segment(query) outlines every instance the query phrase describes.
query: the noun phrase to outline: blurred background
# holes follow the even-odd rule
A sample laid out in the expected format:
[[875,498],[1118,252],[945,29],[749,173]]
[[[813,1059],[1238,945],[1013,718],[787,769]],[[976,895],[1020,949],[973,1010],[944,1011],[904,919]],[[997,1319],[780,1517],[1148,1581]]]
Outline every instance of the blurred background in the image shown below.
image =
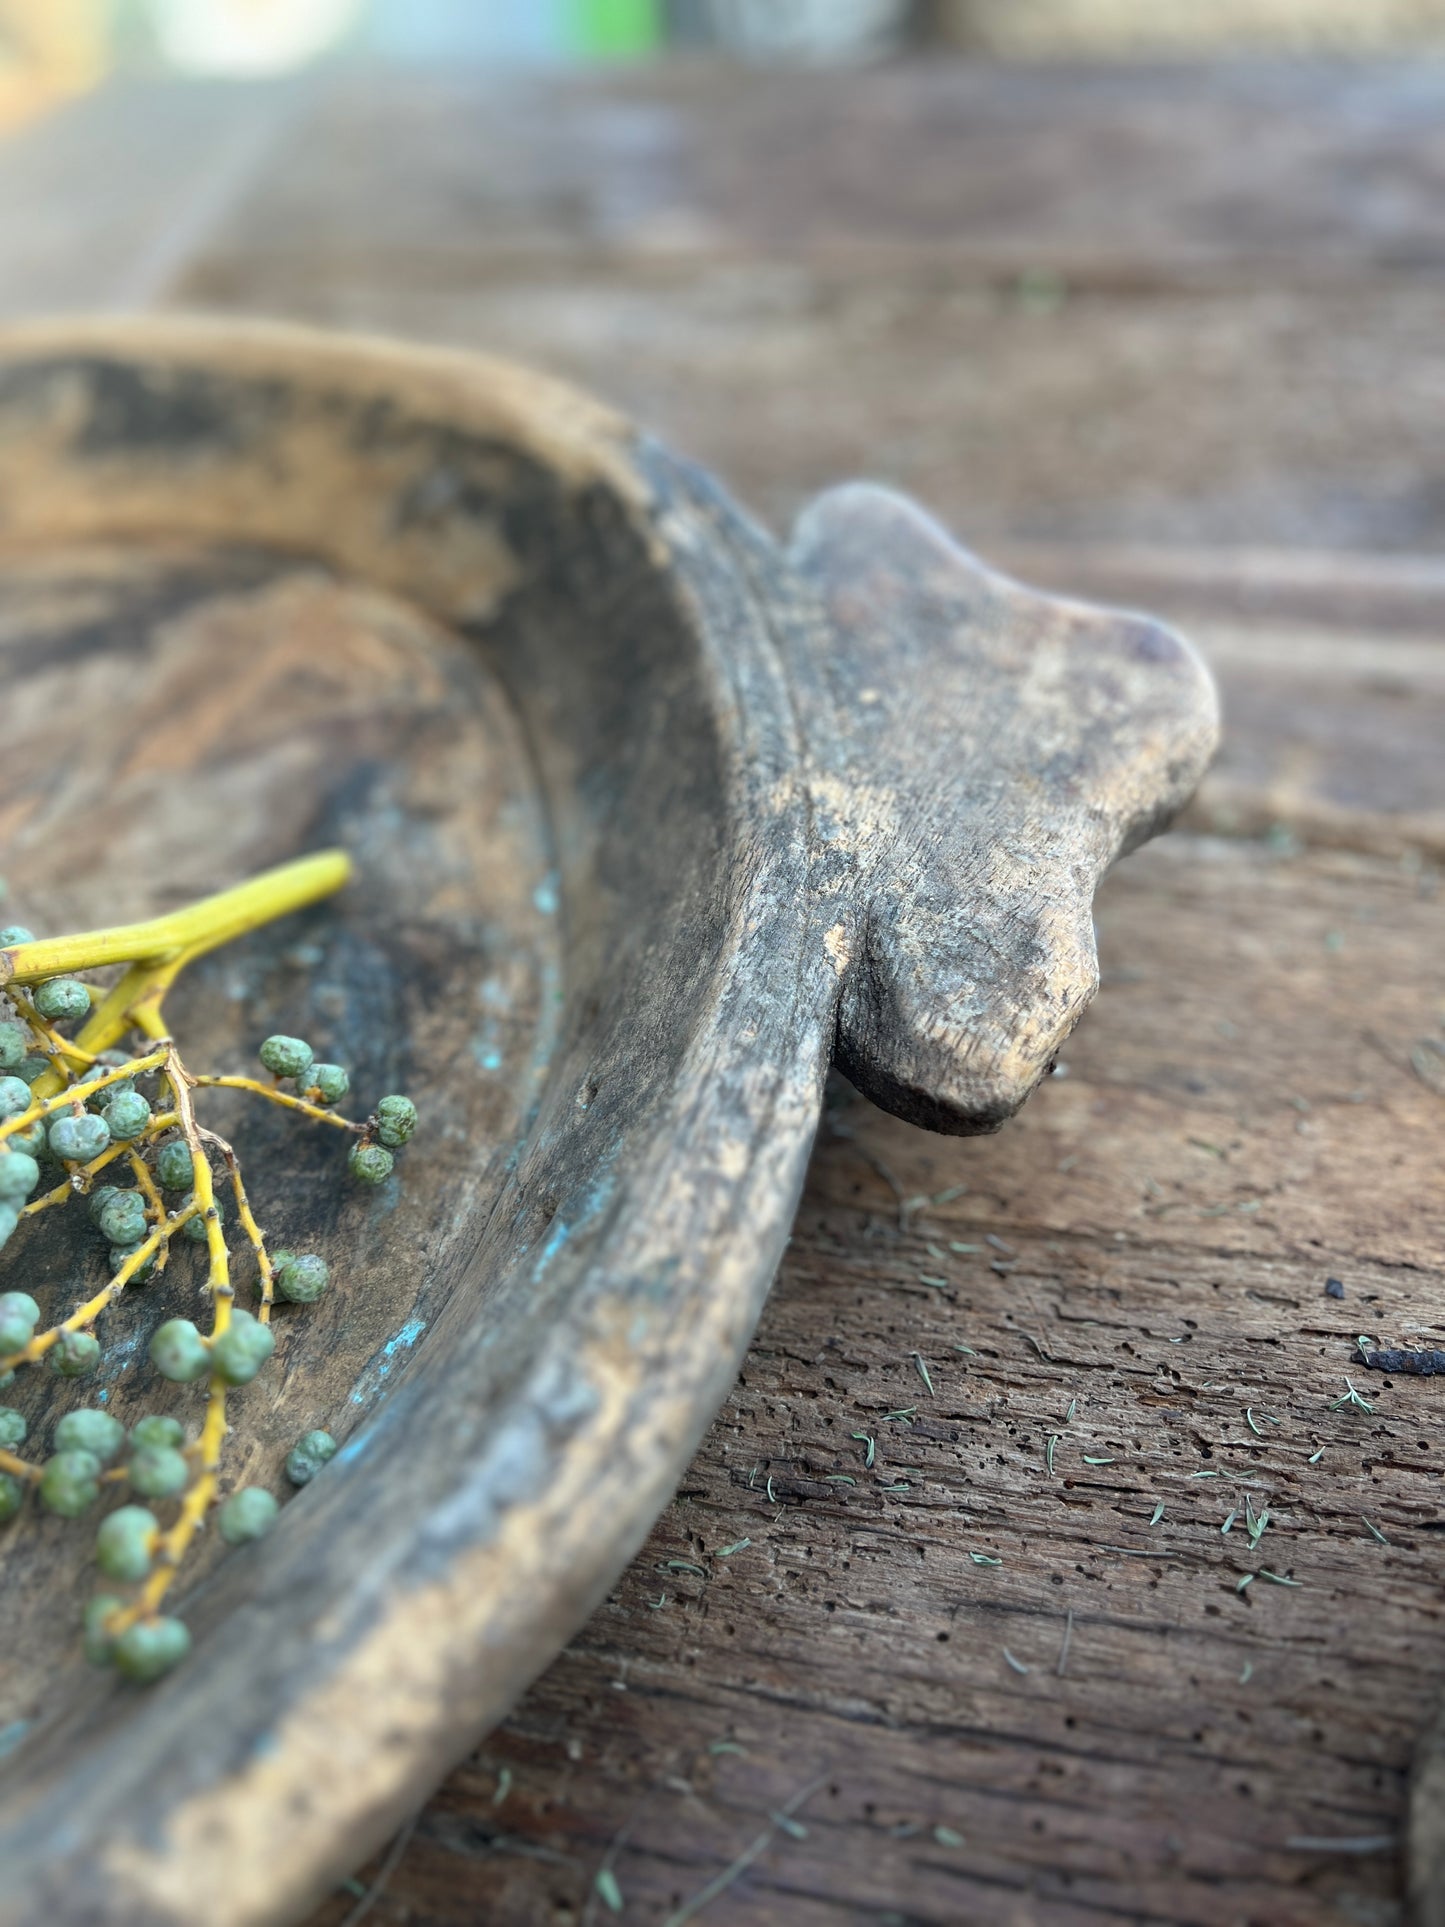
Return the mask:
[[537,64],[662,57],[669,53],[720,48],[754,61],[817,65],[877,59],[910,47],[954,48],[997,56],[1122,55],[1217,52],[1231,48],[1341,50],[1438,44],[1445,35],[1445,0],[0,0],[0,125],[14,125],[64,95],[95,86],[109,74],[143,71],[242,77],[292,72],[319,60],[347,56],[406,62]]
[[982,543],[1068,539],[1422,548],[1445,534],[1445,400],[1436,371],[1434,279],[1445,260],[1445,123],[1440,86],[1445,0],[0,0],[0,319],[88,309],[215,306],[513,353],[598,390],[722,473],[759,513],[782,520],[810,490],[858,469],[917,490]]
[[[1445,255],[1445,0],[0,0],[0,322],[57,313],[181,308],[273,316],[511,355],[590,388],[720,475],[750,509],[780,530],[814,491],[860,472],[914,493],[986,555],[1045,584],[1143,603],[1179,620],[1258,682],[1259,640],[1215,631],[1221,602],[1245,610],[1332,557],[1412,556],[1428,574],[1445,545],[1445,363],[1438,316]],[[1380,644],[1348,712],[1354,762],[1320,757],[1299,689],[1241,704],[1209,798],[1239,823],[1370,806],[1436,820],[1432,748],[1445,722],[1433,699],[1393,697]]]
[[[1166,1280],[1214,1380],[1287,1401],[1324,1360],[1323,1267],[1396,1309],[1435,1318],[1437,1290],[1445,838],[1445,0],[0,0],[0,321],[98,309],[266,315],[516,356],[599,393],[717,475],[778,532],[814,490],[861,473],[910,491],[985,556],[1046,587],[1157,610],[1205,649],[1225,694],[1226,746],[1180,833],[1124,866],[1101,900],[1106,991],[1022,1126],[959,1154],[874,1117],[820,1153],[797,1244],[747,1373],[752,1388],[703,1449],[684,1492],[710,1491],[707,1546],[765,1536],[737,1470],[779,1451],[778,1405],[832,1426],[841,1392],[901,1366],[890,1193],[856,1199],[873,1166],[899,1194],[953,1198],[991,1240],[1066,1236],[1112,1301]],[[1067,1684],[1053,1663],[959,1726],[961,1668],[998,1649],[999,1619],[953,1620],[979,1579],[956,1546],[948,1618],[918,1631],[912,1549],[880,1532],[860,1597],[898,1597],[906,1660],[876,1687],[886,1718],[843,1726],[814,1675],[829,1646],[812,1579],[859,1556],[844,1514],[805,1513],[797,1571],[733,1560],[714,1616],[655,1607],[669,1525],[589,1632],[424,1815],[375,1920],[572,1924],[600,1918],[587,1886],[605,1848],[639,1921],[677,1904],[679,1840],[709,1869],[745,1847],[758,1816],[707,1796],[720,1762],[693,1756],[730,1707],[782,1722],[774,1804],[813,1761],[838,1762],[863,1817],[823,1834],[810,1880],[842,1895],[828,1910],[745,1913],[756,1922],[858,1920],[919,1894],[919,1919],[1001,1919],[984,1896],[1035,1880],[1060,1906],[1007,1919],[1185,1918],[1391,1923],[1399,1918],[1395,1858],[1340,1848],[1337,1909],[1283,1848],[1332,1830],[1390,1844],[1421,1709],[1440,1679],[1438,1559],[1363,1538],[1360,1507],[1402,1533],[1433,1513],[1439,1449],[1378,1417],[1358,1477],[1334,1451],[1294,1464],[1303,1517],[1340,1517],[1332,1536],[1293,1537],[1313,1589],[1256,1674],[1207,1586],[1171,1595],[1192,1659],[1150,1590],[1094,1586]],[[1045,1618],[1077,1598],[1053,1570],[1138,1530],[1101,1484],[1021,1510],[993,1446],[972,1494],[1022,1535],[1001,1579]],[[1164,1405],[1121,1308],[1098,1313],[1096,1354],[1125,1439],[1154,1438]],[[986,1282],[970,1305],[972,1343],[1015,1358],[1021,1333]],[[1349,1684],[1318,1723],[1321,1627],[1345,1634]],[[997,1884],[964,1890],[911,1840],[925,1818],[960,1860]],[[1062,1258],[1056,1328],[1071,1358],[1087,1340]]]

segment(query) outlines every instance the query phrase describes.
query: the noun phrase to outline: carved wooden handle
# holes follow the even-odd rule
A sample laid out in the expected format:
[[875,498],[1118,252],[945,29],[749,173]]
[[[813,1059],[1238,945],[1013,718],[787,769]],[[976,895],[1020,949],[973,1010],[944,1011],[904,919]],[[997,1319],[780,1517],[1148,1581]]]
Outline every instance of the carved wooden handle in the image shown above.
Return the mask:
[[827,623],[789,660],[808,736],[808,773],[820,835],[836,854],[839,905],[852,905],[831,944],[842,963],[835,1060],[851,1080],[888,1111],[938,1130],[965,1133],[994,1129],[1018,1108],[1044,1073],[1098,986],[1091,903],[1109,862],[1163,828],[1195,788],[1218,742],[1218,707],[1210,676],[1188,644],[1150,619],[1044,597],[984,567],[909,500],[861,483],[825,493],[801,515],[790,550],[794,565],[820,594]]

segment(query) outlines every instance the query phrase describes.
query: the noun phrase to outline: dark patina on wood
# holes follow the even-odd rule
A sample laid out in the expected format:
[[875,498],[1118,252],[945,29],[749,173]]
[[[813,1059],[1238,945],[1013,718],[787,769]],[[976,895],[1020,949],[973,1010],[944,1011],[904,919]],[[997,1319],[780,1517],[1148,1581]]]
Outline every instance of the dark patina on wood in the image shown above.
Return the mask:
[[[323,1207],[323,1245],[333,1260],[367,1246],[328,1340],[297,1326],[249,1474],[267,1477],[299,1414],[334,1417],[345,1448],[260,1547],[220,1564],[193,1600],[194,1661],[147,1695],[92,1677],[45,1621],[48,1586],[74,1591],[68,1544],[6,1562],[25,1627],[7,1716],[35,1722],[4,1764],[1,1919],[182,1920],[255,1921],[294,1911],[355,1860],[516,1696],[582,1619],[644,1535],[734,1375],[786,1238],[831,1056],[888,1109],[951,1131],[993,1128],[1022,1103],[1089,999],[1096,979],[1090,905],[1102,869],[1185,801],[1215,741],[1214,695],[1191,652],[1156,625],[1047,601],[979,567],[905,501],[862,487],[821,498],[785,556],[706,479],[586,400],[504,365],[277,331],[173,324],[12,337],[0,359],[0,556],[12,771],[3,796],[7,871],[39,901],[64,834],[75,901],[142,916],[207,880],[345,834],[365,881],[314,938],[336,954],[326,1046],[385,1080],[366,1041],[385,1012],[419,1100],[448,1122],[447,1150],[414,1168],[395,1212]],[[284,930],[200,976],[182,1018],[236,1052],[321,988],[285,966]],[[107,779],[54,751],[71,691],[54,674],[65,653],[139,703],[165,689],[170,748],[147,757],[119,738]],[[317,1172],[303,1160],[277,1180],[282,1221],[316,1222]]]

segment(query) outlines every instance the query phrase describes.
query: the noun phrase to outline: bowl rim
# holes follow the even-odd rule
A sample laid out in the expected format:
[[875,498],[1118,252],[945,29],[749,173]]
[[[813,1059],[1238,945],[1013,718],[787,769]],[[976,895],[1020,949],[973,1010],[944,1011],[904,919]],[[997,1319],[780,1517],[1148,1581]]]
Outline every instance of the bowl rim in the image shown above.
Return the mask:
[[[73,1724],[53,1737],[36,1778],[7,1797],[0,1921],[30,1921],[42,1908],[101,1921],[192,1921],[201,1877],[212,1922],[274,1921],[296,1915],[385,1836],[451,1762],[505,1712],[593,1608],[644,1538],[734,1377],[786,1242],[818,1116],[839,974],[826,945],[796,718],[778,633],[808,618],[807,597],[777,548],[707,479],[578,391],[502,360],[277,324],[170,318],[29,325],[0,333],[0,384],[20,364],[101,358],[158,368],[225,368],[235,380],[282,380],[367,396],[384,389],[411,418],[446,422],[523,447],[572,488],[603,487],[621,506],[688,608],[705,698],[723,750],[732,862],[723,941],[708,967],[705,1004],[656,1114],[637,1124],[571,1239],[490,1254],[547,1283],[566,1308],[491,1421],[487,1449],[451,1470],[445,1495],[394,1470],[422,1453],[377,1450],[390,1435],[443,1439],[448,1424],[476,1425],[473,1379],[484,1334],[473,1331],[444,1359],[429,1350],[317,1484],[305,1529],[273,1535],[241,1580],[219,1581],[235,1595],[214,1664],[198,1664],[218,1635],[87,1750]],[[354,1540],[378,1494],[385,1496],[386,1575],[340,1599],[329,1593],[314,1548]],[[75,504],[59,511],[64,533],[140,534],[155,511],[142,495],[87,521]],[[23,507],[0,530],[4,543],[28,538]],[[196,490],[189,528],[205,521]]]

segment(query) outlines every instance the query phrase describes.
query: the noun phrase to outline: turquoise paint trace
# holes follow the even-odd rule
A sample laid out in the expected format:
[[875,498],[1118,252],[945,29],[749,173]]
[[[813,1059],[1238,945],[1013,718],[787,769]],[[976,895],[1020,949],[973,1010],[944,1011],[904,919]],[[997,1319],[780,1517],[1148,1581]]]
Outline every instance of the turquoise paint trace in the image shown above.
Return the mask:
[[560,1222],[553,1225],[543,1245],[535,1269],[540,1270],[562,1249],[570,1235],[571,1227],[566,1223]]
[[4,1757],[20,1745],[30,1730],[33,1722],[27,1719],[17,1719],[0,1728],[0,1758]]
[[407,1321],[392,1338],[387,1341],[360,1374],[350,1394],[350,1402],[359,1405],[367,1403],[376,1393],[393,1368],[398,1354],[412,1348],[426,1329],[427,1321],[415,1315]]

